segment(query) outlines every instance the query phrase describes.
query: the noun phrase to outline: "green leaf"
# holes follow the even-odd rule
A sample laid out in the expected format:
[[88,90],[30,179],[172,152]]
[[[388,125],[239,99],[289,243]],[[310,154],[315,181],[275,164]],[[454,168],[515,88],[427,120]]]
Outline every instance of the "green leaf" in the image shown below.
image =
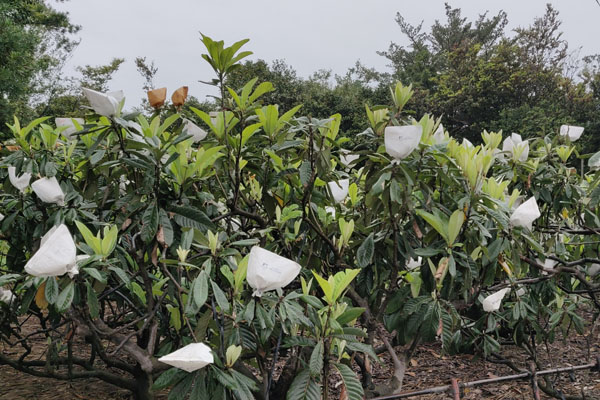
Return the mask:
[[364,308],[356,307],[352,307],[347,309],[336,319],[339,324],[342,325],[346,324],[354,320],[364,313],[365,309]]
[[248,126],[243,130],[242,135],[241,145],[244,146],[246,143],[254,134],[261,126],[261,124],[260,123],[256,123]]
[[197,307],[202,307],[205,303],[208,297],[209,292],[208,289],[208,276],[205,271],[201,271],[197,278],[194,281],[192,287],[192,295]]
[[98,317],[99,313],[99,308],[100,308],[98,299],[96,294],[89,282],[86,281],[86,292],[87,304],[90,314],[91,319]]
[[440,234],[444,238],[447,243],[449,242],[448,237],[448,230],[447,223],[438,216],[427,212],[423,210],[416,210],[416,213],[420,216]]
[[230,243],[230,246],[251,246],[256,245],[260,242],[259,239],[253,238],[251,239],[245,239],[237,241]]
[[242,290],[245,279],[246,279],[248,264],[249,255],[246,255],[239,263],[236,270],[234,272],[234,285],[236,293],[240,293]]
[[74,297],[75,287],[73,282],[70,282],[65,289],[62,290],[56,301],[56,305],[57,311],[61,313],[65,311],[70,307]]
[[303,186],[307,186],[310,180],[311,176],[311,166],[309,161],[303,161],[299,168],[299,174],[300,180]]
[[112,225],[109,227],[105,227],[103,233],[104,235],[101,246],[102,248],[102,256],[107,257],[113,252],[117,242],[118,236],[118,229],[116,225]]
[[456,210],[451,216],[448,223],[448,236],[447,240],[448,242],[448,246],[452,246],[460,232],[460,231],[465,219],[465,213],[461,210]]
[[337,363],[333,363],[334,366],[339,372],[342,377],[343,384],[345,385],[348,398],[348,400],[362,400],[364,397],[364,391],[360,382],[353,370],[345,364]]
[[82,270],[95,279],[103,283],[106,283],[107,281],[106,277],[99,271],[97,269],[90,267],[86,268],[82,268]]
[[321,387],[311,378],[310,369],[303,369],[296,377],[292,383],[286,395],[286,400],[321,400]]
[[299,298],[301,299],[305,302],[318,310],[322,309],[324,306],[320,299],[314,296],[310,295],[303,295]]
[[273,86],[271,82],[263,82],[258,85],[258,86],[250,96],[248,100],[248,104],[254,103],[258,98],[259,97],[266,93],[270,92],[274,90]]
[[309,364],[310,370],[311,375],[316,377],[320,376],[323,367],[324,347],[323,340],[319,340],[315,346],[311,355]]
[[229,303],[225,294],[222,290],[215,282],[211,280],[211,284],[215,298],[216,301],[218,305],[225,313],[229,313],[230,309],[230,303]]
[[167,213],[162,207],[159,211],[159,222],[163,233],[165,244],[170,247],[172,245],[174,238],[174,233],[172,225]]
[[186,371],[176,368],[171,368],[161,374],[154,382],[152,389],[156,391],[166,388],[178,382],[184,378],[189,375]]
[[130,279],[127,274],[124,270],[118,267],[112,266],[111,265],[108,269],[114,272],[126,286],[129,286],[131,282]]
[[142,221],[143,225],[141,231],[141,237],[143,241],[147,243],[152,241],[157,233],[159,222],[158,214],[158,210],[157,206],[154,201],[145,211],[142,217]]
[[356,260],[359,267],[364,268],[370,264],[373,258],[374,252],[374,233],[371,233],[363,242],[358,249],[356,254],[357,254]]
[[337,300],[352,281],[358,274],[361,271],[358,269],[348,269],[339,272],[334,275],[334,284],[333,297],[334,301],[338,301]]
[[59,289],[57,281],[55,277],[48,277],[46,281],[45,291],[45,295],[46,299],[49,304],[53,304],[57,301]]
[[187,395],[192,389],[195,377],[194,374],[188,374],[184,378],[177,383],[170,391],[168,396],[168,400],[177,400],[186,399]]
[[216,230],[210,219],[205,213],[195,208],[187,206],[171,206],[169,211],[173,212],[175,214],[174,219],[176,223],[182,227],[192,228],[197,229],[204,233],[209,229],[214,231]]
[[314,271],[312,271],[319,284],[319,285],[323,291],[326,298],[329,304],[333,304],[334,303],[333,294],[333,289],[327,280],[326,280]]
[[402,189],[399,183],[394,179],[392,179],[390,183],[390,199],[394,202],[399,203],[397,204],[402,204]]
[[182,326],[181,313],[178,307],[169,305],[168,304],[167,309],[170,315],[170,325],[175,328],[176,331],[179,332]]
[[76,220],[75,223],[83,237],[87,245],[93,250],[96,255],[102,255],[102,242],[100,238],[95,236],[84,224]]
[[7,275],[0,276],[0,286],[2,286],[8,283],[10,283],[14,281],[21,276],[18,274],[5,274]]
[[366,343],[359,342],[347,341],[346,345],[346,349],[350,350],[367,354],[369,356],[374,360],[378,361],[379,359],[372,346]]

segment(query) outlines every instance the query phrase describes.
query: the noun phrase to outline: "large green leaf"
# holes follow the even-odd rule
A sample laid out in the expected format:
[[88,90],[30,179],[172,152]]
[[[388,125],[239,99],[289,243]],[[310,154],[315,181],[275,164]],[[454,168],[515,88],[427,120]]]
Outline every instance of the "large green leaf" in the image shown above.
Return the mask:
[[61,292],[58,296],[56,302],[56,307],[57,311],[61,313],[65,311],[70,307],[74,297],[75,289],[74,283],[70,282]]
[[451,216],[448,223],[448,245],[451,246],[453,245],[460,232],[462,226],[465,219],[465,213],[461,210],[456,210]]
[[208,276],[205,271],[202,271],[194,281],[192,285],[192,293],[194,301],[197,307],[202,307],[205,303],[208,297],[209,292],[208,285]]
[[448,236],[448,223],[438,216],[427,212],[423,210],[416,210],[416,213],[424,219],[430,225],[449,243]]
[[364,268],[370,264],[372,260],[374,252],[374,233],[371,233],[363,242],[358,249],[356,254],[357,254],[356,260],[359,267]]
[[217,283],[211,280],[211,284],[215,298],[216,301],[218,305],[224,312],[228,313],[230,310],[230,304],[227,298],[227,297],[220,287],[219,287]]
[[334,367],[338,370],[342,378],[343,383],[346,388],[346,392],[349,400],[363,400],[364,396],[364,391],[360,382],[353,370],[345,364],[337,363],[333,363]]
[[311,375],[317,377],[321,374],[323,367],[324,349],[324,345],[323,340],[319,340],[314,348],[310,358],[309,367]]
[[141,231],[141,238],[146,242],[152,241],[156,234],[158,229],[159,221],[159,215],[157,206],[154,201],[145,211],[142,217],[142,221],[143,225]]
[[188,206],[171,206],[169,210],[175,214],[174,219],[177,224],[182,227],[193,228],[197,229],[204,233],[210,229],[214,231],[215,229],[214,225],[205,213],[198,209]]
[[45,292],[45,296],[46,300],[49,304],[53,304],[57,301],[59,290],[58,284],[56,278],[54,277],[48,277],[46,281]]
[[310,369],[303,369],[296,377],[292,383],[286,395],[286,400],[321,400],[321,387],[311,378]]

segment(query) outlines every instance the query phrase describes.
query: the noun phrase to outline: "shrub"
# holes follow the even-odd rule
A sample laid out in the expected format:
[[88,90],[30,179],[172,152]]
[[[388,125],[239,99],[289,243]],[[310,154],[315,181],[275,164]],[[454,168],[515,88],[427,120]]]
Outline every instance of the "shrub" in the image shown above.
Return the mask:
[[[186,110],[178,93],[177,107],[158,104],[153,116],[124,115],[122,93],[88,93],[94,111],[81,120],[61,121],[55,129],[44,117],[22,127],[17,119],[11,127],[15,143],[3,149],[4,192],[2,196],[2,244],[0,334],[3,342],[23,350],[16,360],[0,353],[0,362],[24,372],[66,380],[95,377],[130,390],[139,399],[152,398],[155,391],[170,387],[170,398],[309,399],[328,398],[328,381],[337,375],[349,399],[400,391],[408,357],[420,341],[441,340],[445,352],[476,350],[488,356],[500,350],[499,337],[507,333],[530,352],[529,340],[553,340],[557,331],[582,330],[584,323],[576,307],[589,297],[597,307],[598,248],[581,239],[598,234],[598,173],[586,169],[568,135],[525,140],[513,135],[500,150],[503,133],[482,133],[483,144],[457,143],[431,115],[415,121],[404,116],[403,109],[413,91],[399,83],[392,90],[392,104],[366,110],[371,127],[363,133],[359,148],[343,149],[350,141],[340,130],[340,115],[322,120],[299,116],[300,106],[287,111],[260,101],[274,87],[252,80],[237,90],[222,83],[249,52],[240,51],[246,40],[228,47],[203,35],[207,60],[216,72],[220,111],[209,114],[197,109]],[[369,364],[384,350],[391,354],[395,372],[389,384],[373,386]],[[33,337],[46,338],[45,360],[30,358]],[[283,363],[281,374],[273,376],[278,359]],[[35,326],[32,334],[22,330],[25,323]],[[593,155],[588,165],[595,168],[599,155]],[[351,367],[360,366],[362,383]],[[376,338],[385,346],[372,348]]]

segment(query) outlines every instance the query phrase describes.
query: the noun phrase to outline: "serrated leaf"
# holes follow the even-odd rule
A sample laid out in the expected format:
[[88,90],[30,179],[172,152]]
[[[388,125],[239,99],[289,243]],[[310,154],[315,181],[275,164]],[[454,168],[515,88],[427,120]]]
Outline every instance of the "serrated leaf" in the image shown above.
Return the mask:
[[299,168],[299,172],[300,180],[303,186],[307,186],[310,180],[312,174],[311,173],[311,167],[310,162],[306,161],[304,161]]
[[120,279],[127,286],[129,286],[131,282],[130,279],[127,274],[124,270],[118,267],[112,266],[111,265],[108,269],[113,271]]
[[286,395],[286,400],[321,400],[321,387],[311,378],[310,369],[303,369],[296,377],[292,383]]
[[451,216],[448,223],[448,245],[451,246],[453,245],[457,237],[460,232],[462,226],[465,219],[465,213],[461,210],[456,210]]
[[107,281],[106,277],[99,271],[94,268],[91,267],[87,268],[82,268],[82,270],[95,279],[103,283],[106,283]]
[[379,360],[372,346],[366,343],[359,342],[347,341],[346,345],[346,349],[367,354],[368,355],[374,360]]
[[197,307],[202,307],[205,303],[208,297],[208,277],[205,271],[201,271],[197,278],[193,281],[192,292],[194,301]]
[[346,392],[349,400],[362,400],[364,397],[364,391],[360,382],[353,370],[345,364],[337,363],[333,363],[334,367],[338,370],[342,378],[343,383],[346,388]]
[[416,210],[416,213],[424,219],[430,225],[448,242],[448,230],[447,223],[440,218],[436,215],[427,212],[423,210]]
[[357,254],[356,260],[359,267],[364,268],[370,264],[373,258],[374,252],[374,233],[371,233],[363,242],[358,249],[356,254]]
[[166,245],[166,246],[170,247],[173,242],[174,238],[174,233],[172,225],[167,213],[162,207],[159,211],[159,223],[162,229],[162,239]]
[[211,284],[215,298],[216,301],[218,305],[224,312],[229,313],[230,309],[230,304],[225,294],[222,290],[215,282],[211,280]]
[[143,241],[147,243],[153,240],[157,232],[159,223],[158,210],[156,203],[152,203],[145,211],[142,217],[142,221],[143,225],[141,231],[141,237]]
[[53,304],[57,301],[59,290],[58,284],[55,277],[48,277],[46,281],[45,292],[45,296],[46,300],[49,304]]
[[214,231],[216,230],[210,219],[205,213],[195,208],[187,206],[172,206],[169,211],[174,212],[174,219],[177,224],[182,227],[193,228],[197,229],[204,233],[209,229]]
[[75,287],[73,282],[70,282],[65,289],[64,288],[58,296],[56,301],[56,305],[57,311],[61,313],[65,311],[70,307],[74,297]]
[[95,292],[89,282],[86,281],[86,294],[87,304],[90,314],[91,319],[98,317],[99,313],[99,304],[97,296]]
[[320,376],[323,366],[324,347],[323,340],[319,340],[314,348],[310,358],[309,366],[311,375],[316,377]]
[[344,325],[356,319],[361,315],[363,314],[365,310],[364,308],[356,307],[350,307],[345,310],[340,316],[336,318],[337,322],[341,325]]
[[171,368],[161,374],[154,382],[152,389],[156,391],[160,390],[175,384],[187,376],[189,374],[185,371],[177,368]]

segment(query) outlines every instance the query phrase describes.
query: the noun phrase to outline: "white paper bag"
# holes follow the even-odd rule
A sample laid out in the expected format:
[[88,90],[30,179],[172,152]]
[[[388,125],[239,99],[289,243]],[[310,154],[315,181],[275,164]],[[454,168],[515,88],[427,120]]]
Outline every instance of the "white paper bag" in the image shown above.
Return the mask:
[[72,237],[67,227],[63,223],[60,226],[54,227],[47,232],[41,240],[41,245],[39,249],[30,259],[25,266],[25,271],[32,276],[44,277],[53,276],[61,276],[68,272],[75,275],[78,271],[76,253],[76,247]]
[[422,126],[418,125],[410,125],[406,126],[396,126],[386,127],[384,133],[384,141],[386,152],[396,160],[400,160],[409,156],[418,146],[420,142],[422,134]]
[[0,302],[2,302],[11,305],[9,304],[13,301],[15,297],[13,293],[9,290],[2,287],[0,287]]
[[122,91],[103,93],[93,90],[85,88],[82,88],[84,95],[88,100],[92,108],[97,114],[108,117],[112,117],[118,113],[120,103],[123,99],[124,95]]
[[331,206],[325,206],[325,209],[326,213],[330,215],[335,219],[336,214],[336,210],[335,207]]
[[411,257],[406,263],[405,267],[407,271],[412,271],[420,267],[422,262],[422,257],[418,256],[416,260]]
[[571,141],[575,141],[579,139],[584,131],[584,127],[566,125],[562,125],[560,128],[560,135],[562,136],[566,136]]
[[214,362],[213,354],[209,346],[208,346],[203,343],[191,343],[176,351],[159,358],[158,361],[178,368],[188,372],[192,372],[202,368]]
[[588,276],[594,277],[600,273],[600,264],[596,263],[592,263],[588,268],[586,272]]
[[183,133],[185,134],[192,135],[193,142],[197,142],[202,140],[207,136],[208,132],[198,126],[188,119],[185,125],[184,124]]
[[340,154],[339,157],[340,161],[343,165],[347,167],[360,158],[360,156],[356,154],[352,154],[350,151],[346,150],[340,150]]
[[79,125],[83,125],[85,122],[83,118],[55,118],[55,123],[57,127],[61,127],[65,126],[69,128],[62,131],[62,133],[68,141],[74,138],[73,135],[77,132],[77,128],[73,121],[76,121]]
[[253,246],[251,250],[248,261],[247,278],[247,282],[254,290],[253,296],[261,297],[264,292],[285,287],[294,280],[301,270],[301,266],[297,263],[293,261],[257,246]]
[[485,298],[482,303],[485,312],[492,312],[496,311],[500,308],[501,302],[505,296],[510,290],[510,288],[504,288],[493,294]]
[[64,200],[65,196],[55,176],[50,178],[42,178],[32,183],[31,187],[36,194],[43,202],[50,203],[54,203],[60,206],[64,206]]
[[349,179],[343,179],[339,181],[333,181],[328,183],[328,186],[334,199],[337,203],[343,203],[348,194],[349,188]]
[[537,264],[542,265],[544,269],[544,271],[542,271],[542,275],[547,275],[548,273],[553,271],[555,267],[558,263],[559,262],[549,258],[546,258],[544,262],[541,261],[541,259],[537,258],[535,260]]
[[20,176],[16,177],[16,168],[12,166],[8,167],[9,180],[13,186],[19,190],[20,192],[24,192],[27,187],[29,186],[29,182],[31,178],[31,174],[27,172],[22,173]]
[[518,160],[522,162],[526,162],[528,157],[529,149],[529,145],[528,140],[523,141],[520,135],[516,133],[512,133],[511,136],[506,138],[503,143],[503,152],[509,153],[514,160],[517,152],[521,150]]
[[540,213],[535,197],[532,197],[517,207],[510,217],[510,224],[513,226],[518,226],[526,228],[531,230],[532,228],[533,221],[540,217]]

